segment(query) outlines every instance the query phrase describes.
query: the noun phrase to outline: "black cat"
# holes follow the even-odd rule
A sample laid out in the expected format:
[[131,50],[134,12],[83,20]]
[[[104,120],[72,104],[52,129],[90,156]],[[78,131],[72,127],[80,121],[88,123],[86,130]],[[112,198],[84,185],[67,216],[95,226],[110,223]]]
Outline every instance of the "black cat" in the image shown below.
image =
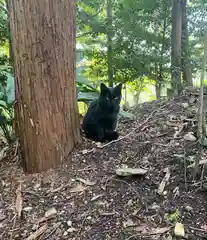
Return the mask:
[[102,142],[116,140],[118,137],[118,133],[114,130],[116,129],[117,119],[120,107],[121,96],[122,84],[120,84],[113,88],[108,88],[103,82],[100,86],[100,96],[90,104],[88,110],[83,119],[82,128],[85,133],[86,137],[98,142]]

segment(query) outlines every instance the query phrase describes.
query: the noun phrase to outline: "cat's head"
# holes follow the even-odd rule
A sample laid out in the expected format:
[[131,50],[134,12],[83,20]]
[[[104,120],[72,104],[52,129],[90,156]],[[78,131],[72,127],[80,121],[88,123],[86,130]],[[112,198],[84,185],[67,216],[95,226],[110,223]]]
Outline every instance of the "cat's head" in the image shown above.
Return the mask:
[[122,95],[121,96],[122,84],[120,84],[112,88],[110,87],[108,88],[105,84],[101,83],[100,88],[100,90],[99,103],[101,107],[109,111],[110,112],[118,111]]

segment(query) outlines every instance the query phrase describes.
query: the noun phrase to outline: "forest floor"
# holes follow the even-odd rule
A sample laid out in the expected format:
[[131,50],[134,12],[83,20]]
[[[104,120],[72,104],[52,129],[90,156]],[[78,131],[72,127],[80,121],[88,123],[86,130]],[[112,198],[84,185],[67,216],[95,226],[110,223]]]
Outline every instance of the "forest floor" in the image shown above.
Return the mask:
[[[207,239],[207,204],[206,171],[204,171],[203,186],[200,190],[201,180],[199,175],[196,181],[192,180],[192,168],[188,166],[194,161],[197,154],[196,141],[184,135],[190,132],[195,133],[197,128],[196,117],[196,94],[187,93],[176,99],[165,101],[157,101],[142,104],[135,111],[137,115],[137,120],[121,120],[118,127],[121,140],[106,146],[100,145],[83,138],[83,144],[73,152],[72,159],[56,169],[41,174],[25,175],[22,170],[19,158],[16,154],[15,145],[0,162],[0,239],[45,239],[56,240],[60,239],[83,240],[133,240],[146,239],[169,240],[174,239],[174,227],[176,222],[184,223],[185,238],[193,240]],[[116,169],[126,165],[129,167],[146,169],[146,173],[142,176],[120,177],[116,176]],[[203,149],[202,160],[206,159],[207,150]],[[20,220],[15,212],[15,204],[21,216]]]

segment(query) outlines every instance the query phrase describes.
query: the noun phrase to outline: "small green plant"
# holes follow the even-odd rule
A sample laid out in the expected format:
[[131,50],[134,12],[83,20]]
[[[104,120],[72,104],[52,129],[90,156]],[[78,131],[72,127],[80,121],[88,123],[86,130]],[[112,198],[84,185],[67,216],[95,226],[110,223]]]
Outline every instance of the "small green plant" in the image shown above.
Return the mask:
[[181,214],[180,216],[180,212],[177,208],[174,212],[170,213],[168,213],[166,217],[167,217],[168,221],[173,222],[171,223],[178,222],[180,220]]

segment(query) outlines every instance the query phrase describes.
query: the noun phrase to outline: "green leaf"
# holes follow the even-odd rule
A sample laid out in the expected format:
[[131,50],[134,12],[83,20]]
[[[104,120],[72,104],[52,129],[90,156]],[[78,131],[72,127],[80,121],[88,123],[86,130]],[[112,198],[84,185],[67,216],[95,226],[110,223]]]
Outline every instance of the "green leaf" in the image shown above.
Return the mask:
[[90,80],[88,80],[82,76],[81,75],[77,75],[76,78],[76,82],[80,84],[84,84],[93,88],[92,84],[88,81]]
[[88,101],[92,101],[98,98],[99,94],[95,92],[82,92],[78,93],[78,101],[84,101],[82,102]]
[[7,103],[5,102],[6,101],[0,100],[0,106],[7,108]]
[[7,102],[10,103],[14,102],[15,98],[15,84],[13,75],[9,73],[5,74],[7,75],[7,83],[6,90],[7,98]]
[[125,111],[122,109],[120,109],[119,115],[125,118],[128,118],[133,120],[135,117],[135,115],[126,111]]

